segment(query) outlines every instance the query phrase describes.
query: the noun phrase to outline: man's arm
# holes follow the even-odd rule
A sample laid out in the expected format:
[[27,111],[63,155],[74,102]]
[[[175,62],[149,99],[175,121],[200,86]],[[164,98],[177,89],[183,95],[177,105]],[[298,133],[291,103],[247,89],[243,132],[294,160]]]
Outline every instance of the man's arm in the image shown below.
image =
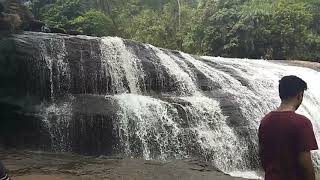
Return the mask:
[[297,149],[299,153],[298,158],[299,163],[302,171],[303,171],[304,179],[309,180],[315,180],[315,174],[312,160],[310,151],[313,150],[317,150],[318,148],[317,142],[314,133],[311,121],[305,117],[301,117],[298,122],[299,122],[298,129]]
[[304,177],[305,180],[315,180],[315,174],[310,152],[300,152],[299,155],[299,163],[302,169],[303,169]]

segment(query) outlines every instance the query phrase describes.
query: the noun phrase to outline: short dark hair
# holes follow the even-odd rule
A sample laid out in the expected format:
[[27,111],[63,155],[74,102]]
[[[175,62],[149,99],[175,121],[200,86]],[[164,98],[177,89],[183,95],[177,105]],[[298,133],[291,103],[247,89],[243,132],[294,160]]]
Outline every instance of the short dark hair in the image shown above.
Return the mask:
[[284,76],[279,82],[279,95],[281,99],[282,100],[286,100],[290,98],[295,96],[301,92],[307,90],[307,83],[299,77],[292,75],[289,76]]

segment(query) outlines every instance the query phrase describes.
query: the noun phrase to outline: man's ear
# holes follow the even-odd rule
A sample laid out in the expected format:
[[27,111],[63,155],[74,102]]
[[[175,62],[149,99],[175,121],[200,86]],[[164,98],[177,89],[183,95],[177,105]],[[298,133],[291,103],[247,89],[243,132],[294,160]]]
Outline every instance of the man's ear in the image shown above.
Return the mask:
[[304,92],[299,92],[297,96],[298,100],[304,99],[303,98]]

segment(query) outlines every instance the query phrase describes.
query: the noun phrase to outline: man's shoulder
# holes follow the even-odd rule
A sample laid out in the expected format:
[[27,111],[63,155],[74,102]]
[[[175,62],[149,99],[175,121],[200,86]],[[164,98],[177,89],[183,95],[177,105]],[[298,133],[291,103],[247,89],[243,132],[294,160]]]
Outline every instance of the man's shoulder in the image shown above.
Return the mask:
[[284,119],[291,120],[286,122],[291,122],[295,124],[295,123],[302,124],[308,124],[312,122],[305,116],[294,112],[286,112],[280,113],[282,112],[271,111],[263,117],[260,123],[262,124],[267,123],[273,120],[274,119]]
[[263,121],[270,118],[270,117],[272,113],[273,112],[270,112],[266,114],[262,119],[262,121]]
[[303,115],[296,113],[295,114],[295,122],[296,122],[300,124],[311,124],[311,123],[310,119]]
[[260,128],[266,125],[266,124],[270,124],[268,123],[272,118],[272,112],[270,112],[267,114],[261,119],[260,124]]

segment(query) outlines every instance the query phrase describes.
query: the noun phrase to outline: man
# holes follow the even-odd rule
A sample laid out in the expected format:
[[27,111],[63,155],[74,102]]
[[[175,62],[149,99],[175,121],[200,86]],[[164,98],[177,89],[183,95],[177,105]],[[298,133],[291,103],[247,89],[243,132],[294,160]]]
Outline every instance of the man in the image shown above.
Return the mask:
[[284,76],[279,82],[279,93],[281,101],[280,107],[276,110],[271,112],[265,116],[261,122],[259,129],[259,135],[260,156],[263,168],[265,172],[265,180],[315,180],[315,175],[311,157],[310,151],[318,149],[318,147],[310,120],[303,116],[295,113],[295,112],[301,104],[303,100],[304,91],[307,90],[307,85],[305,81],[295,76]]
[[5,171],[5,169],[2,163],[1,162],[0,160],[0,180],[9,180],[9,178]]

